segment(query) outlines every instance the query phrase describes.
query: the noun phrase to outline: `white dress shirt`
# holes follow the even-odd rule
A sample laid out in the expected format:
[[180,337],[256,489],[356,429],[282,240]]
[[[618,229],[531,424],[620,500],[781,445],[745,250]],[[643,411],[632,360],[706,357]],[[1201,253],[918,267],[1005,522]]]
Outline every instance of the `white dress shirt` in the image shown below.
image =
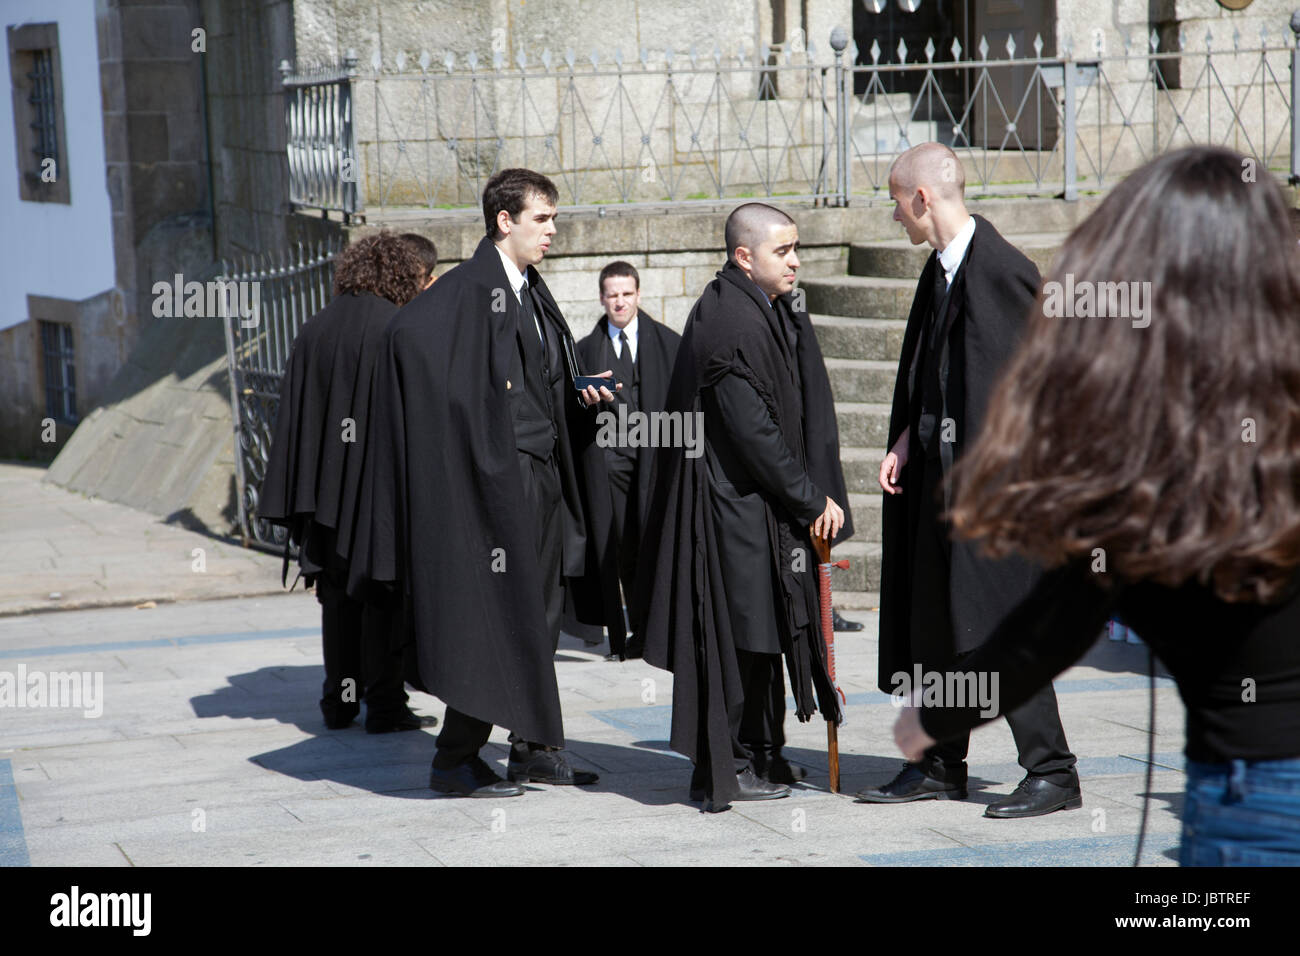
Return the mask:
[[[518,303],[522,306],[522,289],[527,280],[514,263],[499,246],[496,246],[498,252],[501,257],[507,276]],[[535,309],[528,310],[532,314],[536,329],[540,340],[544,341],[539,320],[535,313]]]
[[974,233],[976,225],[974,218],[968,216],[967,221],[950,242],[939,254],[939,260],[945,274],[946,283],[950,286],[961,263]]
[[607,322],[607,331],[612,341],[615,355],[621,359],[621,345],[619,337],[621,333],[625,332],[628,340],[632,362],[635,363],[636,359],[638,344],[637,332],[638,328],[638,316],[634,315],[624,329],[619,329],[611,322]]

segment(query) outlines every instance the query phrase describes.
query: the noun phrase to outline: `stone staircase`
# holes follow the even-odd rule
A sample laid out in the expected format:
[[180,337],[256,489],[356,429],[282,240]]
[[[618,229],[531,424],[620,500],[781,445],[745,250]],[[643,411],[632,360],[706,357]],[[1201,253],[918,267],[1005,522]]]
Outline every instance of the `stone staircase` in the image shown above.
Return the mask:
[[[878,607],[881,558],[881,495],[876,476],[884,455],[894,383],[908,314],[918,279],[931,250],[929,246],[914,247],[905,240],[880,240],[850,246],[846,276],[804,278],[800,281],[825,359],[835,399],[844,473],[856,527],[855,538],[835,549],[835,559],[849,558],[850,569],[833,571],[832,585],[836,607],[861,609]],[[1064,238],[1065,233],[1028,233],[1006,236],[1045,272]]]

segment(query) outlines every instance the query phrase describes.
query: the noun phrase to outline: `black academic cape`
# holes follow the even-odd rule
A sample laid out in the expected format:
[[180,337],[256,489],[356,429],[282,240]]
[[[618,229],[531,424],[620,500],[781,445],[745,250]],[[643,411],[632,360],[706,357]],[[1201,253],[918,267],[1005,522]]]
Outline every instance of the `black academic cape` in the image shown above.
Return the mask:
[[[997,561],[981,556],[977,542],[952,540],[948,573],[951,617],[954,631],[948,646],[945,636],[930,636],[938,646],[914,648],[910,628],[912,557],[919,508],[947,509],[950,486],[944,483],[944,501],[922,502],[917,469],[910,464],[901,471],[902,494],[884,494],[878,687],[887,693],[896,689],[895,672],[909,672],[922,656],[927,666],[944,666],[954,654],[968,652],[982,645],[1005,616],[1031,592],[1039,577],[1038,569],[1015,555]],[[954,279],[938,345],[942,419],[953,419],[956,440],[939,442],[943,477],[979,435],[997,375],[1015,350],[1042,280],[1032,262],[1005,240],[985,218],[974,215],[976,227],[965,257]],[[913,417],[921,395],[922,362],[913,363],[925,323],[935,308],[936,282],[943,282],[937,254],[932,254],[921,275],[907,323],[894,392],[887,448],[892,448]],[[909,462],[926,454],[914,436],[909,450]]]
[[[362,485],[363,501],[352,550],[350,590],[357,592],[367,583],[394,586],[402,596],[423,687],[460,712],[511,730],[526,740],[559,747],[564,742],[551,639],[547,631],[533,515],[527,513],[507,390],[525,386],[508,380],[520,311],[496,246],[485,237],[472,257],[454,268],[397,313],[386,330],[375,375],[371,414],[373,441],[368,445]],[[563,494],[563,574],[578,593],[577,612],[584,623],[604,624],[601,578],[587,565],[587,502],[610,504],[602,449],[595,442],[594,411],[584,408],[570,378],[578,372],[573,339],[564,318],[535,268],[526,277],[541,307],[538,320],[550,324],[563,348],[566,371],[551,395],[564,424],[558,430],[555,458]]]
[[[688,459],[683,448],[663,448],[656,453],[654,482],[634,609],[633,628],[646,637],[645,660],[674,674],[671,746],[705,768],[706,790],[715,806],[726,805],[738,792],[727,709],[743,699],[730,617],[719,559],[719,537],[728,533],[711,519],[713,500],[705,455]],[[815,486],[845,507],[846,525],[840,539],[853,533],[839,458],[833,400],[820,349],[807,313],[795,311],[789,294],[778,301],[798,326],[797,352],[792,355],[777,314],[754,283],[734,263],[728,262],[693,307],[681,342],[665,405],[668,412],[700,413],[702,390],[735,373],[757,391],[792,455],[804,465]],[[773,580],[779,581],[781,601],[780,632],[799,720],[809,720],[815,709],[838,723],[842,712],[827,675],[815,565],[807,528],[765,493]],[[792,368],[797,368],[803,389],[796,388]],[[800,548],[807,561],[792,559]]]
[[275,430],[265,473],[253,512],[260,518],[288,528],[291,541],[300,547],[300,563],[309,579],[321,569],[346,563],[353,524],[356,519],[361,464],[367,432],[368,405],[377,344],[397,307],[391,301],[366,293],[340,295],[304,325],[293,344],[283,377]]
[[[669,382],[682,336],[638,310],[636,366],[639,389],[639,410],[648,412],[664,410]],[[648,515],[654,448],[642,447],[636,450],[636,480],[632,490],[634,523],[624,527],[625,540],[639,542]],[[576,344],[580,365],[588,371],[602,371],[616,368],[613,344],[608,333],[608,319],[603,313],[593,331]],[[611,509],[609,519],[592,527],[592,544],[604,578],[618,574],[618,549]],[[624,654],[625,636],[619,612],[619,627],[610,629],[610,651],[620,657]],[[630,392],[633,382],[624,382],[624,390]]]

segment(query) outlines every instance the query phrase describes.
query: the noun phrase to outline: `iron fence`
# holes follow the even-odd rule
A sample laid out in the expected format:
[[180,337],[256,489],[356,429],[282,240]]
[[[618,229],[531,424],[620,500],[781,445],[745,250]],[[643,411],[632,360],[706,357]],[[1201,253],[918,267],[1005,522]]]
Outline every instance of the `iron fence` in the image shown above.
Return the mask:
[[335,258],[342,241],[333,239],[306,246],[300,243],[294,248],[222,262],[223,282],[251,291],[252,311],[249,315],[234,314],[224,319],[232,415],[235,438],[235,468],[240,533],[244,544],[283,548],[285,531],[258,518],[258,502],[270,449],[284,371],[291,347],[304,323],[330,301]]
[[1294,118],[1300,86],[1300,12],[1289,26],[1244,43],[1242,36],[1130,36],[1115,54],[1097,48],[1076,54],[1067,38],[1057,55],[1040,36],[1024,51],[1010,41],[995,51],[984,38],[969,51],[955,41],[947,48],[857,50],[841,29],[831,35],[830,49],[710,50],[597,54],[507,58],[500,50],[485,62],[472,53],[461,62],[448,52],[438,64],[426,51],[413,62],[401,53],[387,66],[376,53],[364,69],[351,52],[341,67],[299,74],[283,62],[292,198],[296,206],[355,214],[390,207],[458,208],[476,205],[486,179],[502,167],[522,165],[544,172],[557,182],[565,207],[704,202],[765,196],[838,205],[886,195],[888,166],[899,152],[920,141],[937,140],[953,146],[969,169],[968,188],[973,195],[1057,194],[1073,200],[1081,191],[1102,191],[1157,153],[1191,142],[1228,144],[1255,158],[1264,169],[1297,176],[1300,138]]

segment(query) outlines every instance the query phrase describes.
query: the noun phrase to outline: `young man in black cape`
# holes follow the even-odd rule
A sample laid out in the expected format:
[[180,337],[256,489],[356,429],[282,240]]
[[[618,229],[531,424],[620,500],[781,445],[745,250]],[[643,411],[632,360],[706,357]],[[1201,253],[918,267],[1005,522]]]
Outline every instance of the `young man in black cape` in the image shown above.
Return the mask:
[[808,530],[831,539],[852,534],[840,461],[837,426],[828,376],[809,317],[792,294],[798,262],[798,228],[785,213],[763,203],[748,203],[734,210],[725,227],[728,261],[697,302],[688,320],[669,388],[667,411],[703,421],[704,448],[661,448],[658,456],[633,625],[645,636],[645,660],[674,674],[671,745],[695,763],[691,798],[708,800],[708,810],[725,810],[731,801],[787,797],[794,776],[782,755],[785,699],[781,662],[785,657],[800,721],[812,718],[815,703],[825,718],[840,721],[839,704],[827,674],[814,558]]
[[[423,688],[445,701],[447,708],[429,783],[437,791],[477,797],[517,796],[524,792],[518,782],[595,783],[596,774],[572,768],[559,751],[564,742],[554,662],[566,581],[581,621],[603,624],[606,607],[617,607],[617,579],[606,581],[614,596],[603,594],[595,563],[590,561],[586,523],[610,502],[602,450],[595,443],[593,404],[614,399],[609,388],[575,390],[578,369],[573,340],[566,321],[536,270],[555,234],[556,189],[547,177],[525,169],[507,169],[491,177],[482,196],[486,231],[472,257],[451,270],[394,317],[386,332],[374,392],[376,440],[368,450],[353,583],[395,587],[405,605]],[[512,730],[508,783],[478,757],[495,724]]]
[[322,637],[325,674],[321,707],[327,726],[335,730],[350,725],[366,700],[366,731],[376,733],[432,726],[437,719],[420,717],[409,710],[401,672],[400,642],[385,606],[353,599],[346,592],[351,541],[356,518],[361,466],[369,433],[367,425],[371,380],[384,327],[400,306],[415,296],[422,286],[426,264],[407,242],[386,232],[357,241],[341,253],[336,264],[333,302],[306,323],[293,343],[283,378],[275,432],[256,508],[257,517],[288,528],[290,540],[299,547],[299,563],[307,583],[314,582],[322,611]]
[[[890,192],[897,204],[895,215],[914,244],[928,242],[935,250],[921,276],[907,324],[893,401],[887,454],[878,479],[885,493],[878,680],[880,689],[892,694],[911,689],[917,674],[961,671],[960,659],[985,643],[999,622],[1032,591],[1040,572],[1016,556],[994,561],[981,556],[977,542],[953,541],[944,515],[951,490],[945,479],[962,453],[978,436],[997,373],[1013,352],[1042,280],[1035,266],[981,217],[969,215],[963,201],[964,171],[949,147],[928,142],[903,153],[890,172]],[[1012,795],[987,807],[986,817],[1027,817],[1082,805],[1078,777],[1050,684],[1007,717],[1026,776]],[[862,802],[895,803],[924,799],[964,799],[967,795],[967,737],[933,746],[919,764],[907,764],[893,781],[858,793]]]
[[[640,309],[639,273],[632,265],[621,260],[608,263],[599,274],[600,297],[604,312],[591,333],[576,344],[580,362],[585,368],[612,369],[624,388],[618,392],[614,408],[598,414],[598,442],[604,447],[612,501],[611,521],[605,526],[592,528],[603,567],[616,567],[625,599],[630,602],[635,590],[637,556],[649,506],[651,473],[654,448],[648,443],[627,442],[629,417],[664,411],[670,377],[681,337]],[[621,626],[610,630],[611,657],[642,657],[644,643],[637,634],[625,641]],[[612,442],[603,439],[608,432],[616,437]]]

